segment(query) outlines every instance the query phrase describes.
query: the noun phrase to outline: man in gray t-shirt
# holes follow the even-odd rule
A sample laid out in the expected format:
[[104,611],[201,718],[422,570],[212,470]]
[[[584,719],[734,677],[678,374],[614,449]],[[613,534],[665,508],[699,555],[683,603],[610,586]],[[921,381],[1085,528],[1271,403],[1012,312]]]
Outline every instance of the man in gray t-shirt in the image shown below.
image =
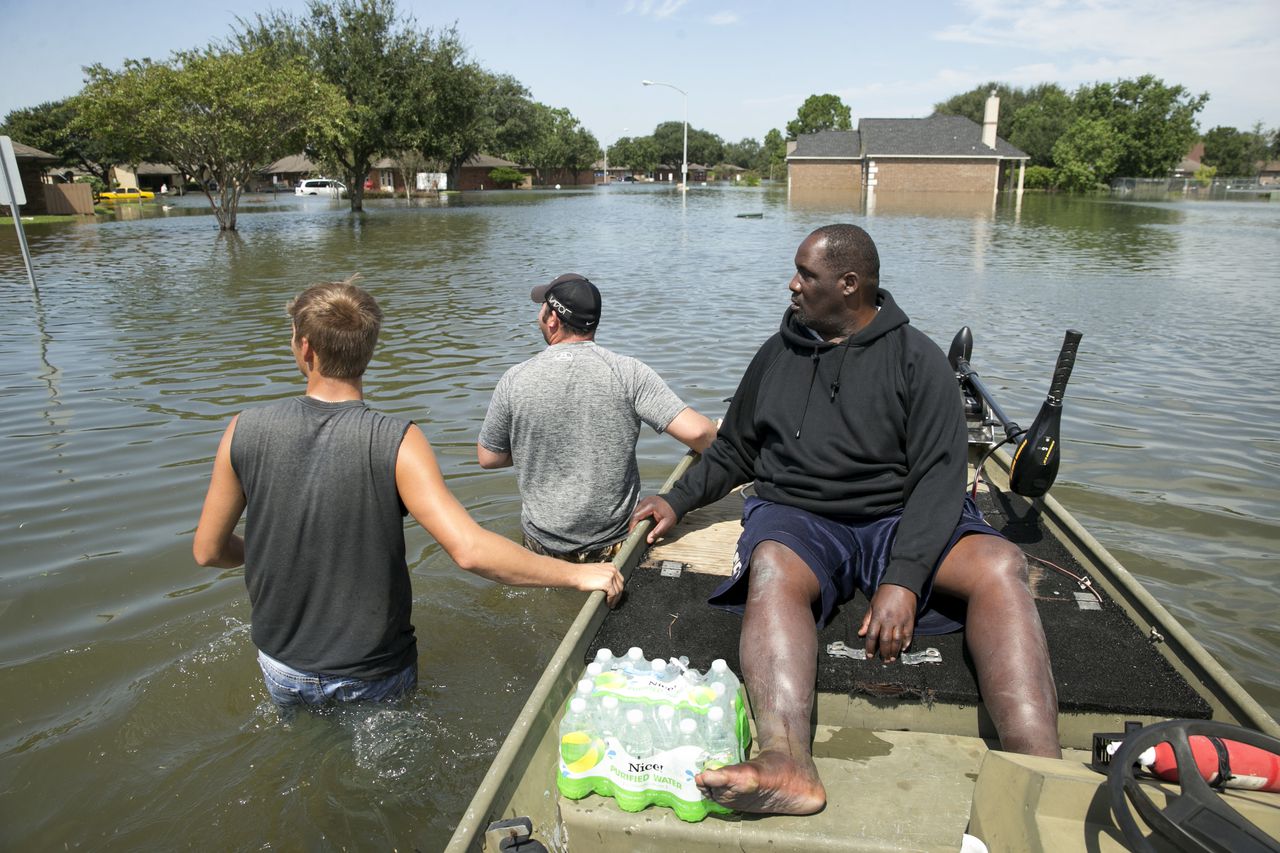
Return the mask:
[[498,382],[477,443],[478,462],[486,469],[514,466],[523,503],[522,524],[526,548],[565,559],[590,562],[610,558],[627,534],[630,514],[639,498],[640,480],[634,453],[641,421],[700,452],[713,441],[717,427],[709,420],[684,404],[652,369],[636,359],[611,352],[593,342],[600,315],[601,298],[597,287],[579,274],[566,274],[532,290],[531,299],[541,305],[538,323],[548,347],[538,355],[509,369]]

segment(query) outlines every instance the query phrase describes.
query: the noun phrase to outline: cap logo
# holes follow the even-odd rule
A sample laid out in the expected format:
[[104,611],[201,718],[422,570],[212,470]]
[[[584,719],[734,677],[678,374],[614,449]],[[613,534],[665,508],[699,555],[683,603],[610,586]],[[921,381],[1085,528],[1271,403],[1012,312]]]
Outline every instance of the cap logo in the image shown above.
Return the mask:
[[574,312],[562,303],[552,294],[547,294],[546,300],[559,314],[564,315],[572,316]]

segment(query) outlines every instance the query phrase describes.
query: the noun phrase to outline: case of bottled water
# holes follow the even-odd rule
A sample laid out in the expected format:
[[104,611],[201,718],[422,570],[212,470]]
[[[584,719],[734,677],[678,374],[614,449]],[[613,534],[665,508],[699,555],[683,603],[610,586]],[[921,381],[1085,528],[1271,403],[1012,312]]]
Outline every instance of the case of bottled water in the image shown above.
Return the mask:
[[683,820],[696,822],[710,813],[730,813],[728,808],[703,798],[692,780],[703,770],[742,762],[750,739],[748,715],[740,682],[724,661],[718,658],[704,674],[688,667],[686,658],[646,660],[640,648],[634,647],[616,658],[608,648],[600,650],[566,705],[560,727],[560,763],[557,784],[562,795],[575,800],[593,793],[614,798],[625,811],[638,811],[652,804],[671,808]]

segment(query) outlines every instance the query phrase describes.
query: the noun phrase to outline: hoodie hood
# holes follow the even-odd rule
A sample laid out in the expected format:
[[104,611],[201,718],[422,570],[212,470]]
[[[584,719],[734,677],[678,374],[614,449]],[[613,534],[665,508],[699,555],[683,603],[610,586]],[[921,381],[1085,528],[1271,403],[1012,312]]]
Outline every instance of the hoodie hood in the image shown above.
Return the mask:
[[788,307],[781,322],[780,333],[787,347],[809,353],[822,353],[839,346],[865,347],[892,330],[909,323],[909,318],[897,305],[888,290],[878,289],[876,302],[878,313],[871,323],[840,344],[834,344],[818,338],[799,321],[795,311]]

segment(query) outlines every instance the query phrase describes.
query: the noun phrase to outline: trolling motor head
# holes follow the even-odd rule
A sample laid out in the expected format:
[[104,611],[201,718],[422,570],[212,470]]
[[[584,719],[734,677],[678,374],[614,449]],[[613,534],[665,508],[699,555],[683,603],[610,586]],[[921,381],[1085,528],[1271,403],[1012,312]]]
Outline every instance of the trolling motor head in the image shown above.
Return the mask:
[[1043,496],[1055,482],[1060,460],[1060,427],[1063,395],[1072,370],[1082,333],[1073,329],[1066,332],[1048,395],[1030,428],[1025,430],[1005,415],[969,363],[973,341],[970,329],[964,326],[953,339],[948,357],[965,393],[967,414],[972,414],[970,399],[986,406],[1006,431],[1006,442],[1016,445],[1009,474],[1010,488],[1017,494],[1033,498]]

